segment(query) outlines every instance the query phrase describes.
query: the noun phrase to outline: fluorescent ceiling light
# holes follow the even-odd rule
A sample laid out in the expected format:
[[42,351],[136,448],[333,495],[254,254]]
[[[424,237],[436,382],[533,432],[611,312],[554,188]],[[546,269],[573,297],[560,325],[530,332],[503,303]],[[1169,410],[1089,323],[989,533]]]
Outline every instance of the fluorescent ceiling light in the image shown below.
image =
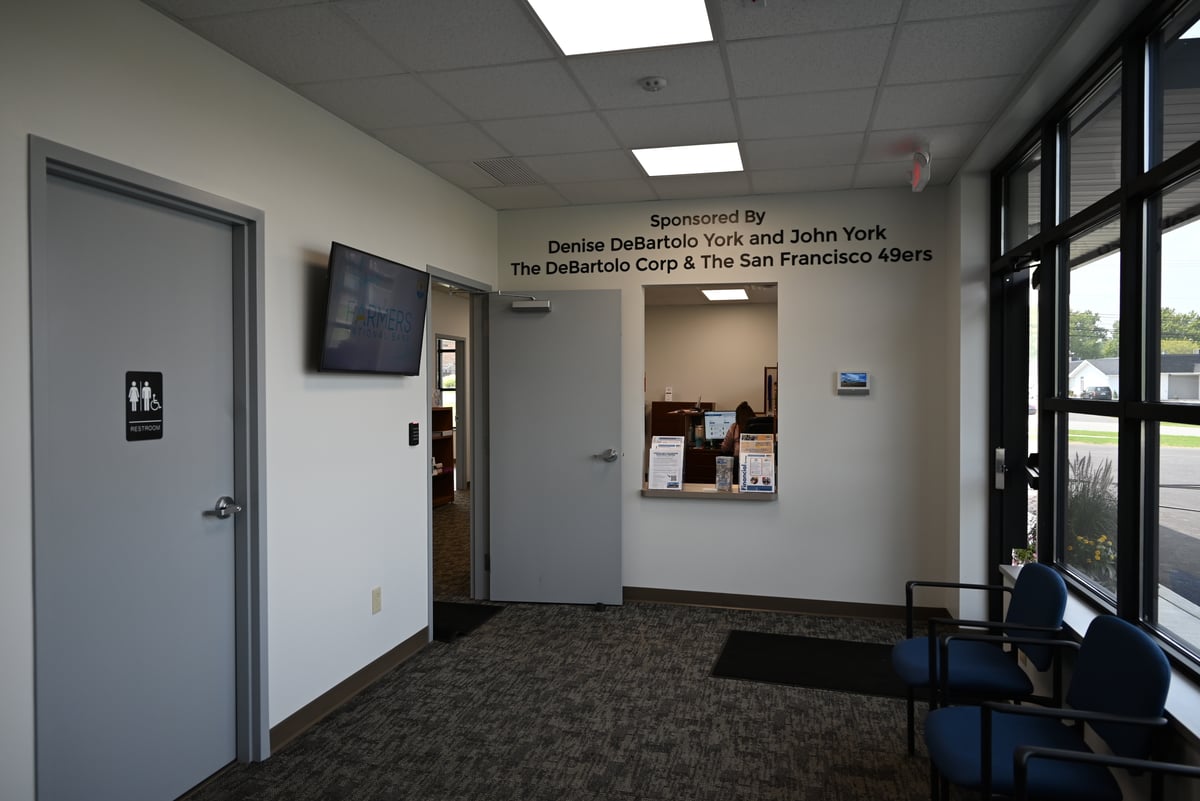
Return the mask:
[[1193,39],[1200,38],[1200,21],[1197,21],[1179,37],[1182,39]]
[[745,289],[739,288],[735,289],[707,289],[701,290],[709,301],[721,301],[748,300],[748,295]]
[[565,55],[604,52],[712,41],[713,37],[704,0],[602,0],[591,2],[580,0],[529,0],[530,5]]
[[743,167],[737,142],[715,144],[636,149],[632,151],[647,174],[653,176],[742,171]]

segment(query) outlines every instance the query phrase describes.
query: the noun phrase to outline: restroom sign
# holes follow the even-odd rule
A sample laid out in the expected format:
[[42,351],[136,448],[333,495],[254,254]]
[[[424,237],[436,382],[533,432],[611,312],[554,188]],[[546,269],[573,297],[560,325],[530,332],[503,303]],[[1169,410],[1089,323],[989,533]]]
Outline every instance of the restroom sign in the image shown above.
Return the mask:
[[161,439],[163,435],[163,381],[161,372],[141,372],[127,371],[124,380],[125,399],[126,441],[152,440]]

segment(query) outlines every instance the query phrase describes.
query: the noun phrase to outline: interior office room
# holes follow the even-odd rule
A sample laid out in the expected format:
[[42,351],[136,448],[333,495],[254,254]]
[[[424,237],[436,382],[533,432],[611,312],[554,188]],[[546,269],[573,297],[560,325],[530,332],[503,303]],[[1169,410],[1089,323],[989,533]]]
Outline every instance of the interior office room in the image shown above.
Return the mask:
[[[572,622],[577,611],[627,606],[662,630],[681,607],[768,612],[898,622],[909,578],[994,584],[1036,518],[1044,560],[1060,567],[1072,586],[1067,621],[1080,634],[1101,611],[1144,622],[1173,660],[1169,713],[1177,752],[1192,749],[1200,722],[1200,635],[1163,611],[1189,590],[1153,594],[1143,582],[1176,570],[1141,533],[1104,574],[1088,572],[1049,506],[1025,492],[1026,452],[1058,453],[1065,487],[1068,430],[1084,417],[1105,420],[1120,458],[1121,530],[1149,528],[1137,477],[1139,436],[1115,436],[1130,426],[1200,426],[1193,405],[1164,403],[1129,376],[1112,402],[1072,398],[1066,388],[1068,352],[1047,323],[1068,308],[1029,284],[1059,243],[1087,263],[1115,249],[1132,254],[1136,203],[1164,195],[1163,231],[1194,217],[1198,129],[1183,100],[1176,135],[1148,168],[1120,173],[1050,224],[1012,198],[1043,198],[1039,125],[1100,95],[1077,93],[1113,68],[1113,47],[1199,14],[1197,0],[706,1],[717,42],[614,54],[564,55],[525,0],[419,3],[277,0],[46,0],[8,4],[0,13],[0,363],[7,390],[0,399],[0,506],[0,796],[15,801],[73,797],[49,772],[53,739],[85,716],[109,715],[116,733],[146,732],[142,708],[218,717],[215,766],[275,759],[306,731],[398,666],[432,653],[431,408],[443,402],[434,361],[437,336],[464,342],[457,389],[456,482],[470,486],[472,598],[538,609]],[[343,242],[432,276],[421,370],[411,377],[322,372],[316,362],[331,242]],[[751,407],[774,418],[778,469],[769,498],[663,498],[645,489],[651,404],[667,400]],[[163,238],[153,270],[121,272],[129,282],[185,271],[202,250],[224,260],[220,280],[166,281],[156,302],[131,309],[105,273],[137,262],[149,237],[122,235],[88,210],[113,194],[165,208],[148,220],[122,202],[105,209],[136,231],[177,224],[195,248]],[[227,536],[216,583],[185,553],[167,570],[154,554],[106,545],[195,481],[188,519],[207,543]],[[222,644],[212,688],[183,694],[149,662],[133,687],[120,655],[153,639],[155,657],[198,665],[213,656],[177,617],[213,607]],[[738,141],[745,167],[706,175],[651,177],[628,148]],[[136,373],[162,383],[161,442],[138,442],[100,388]],[[203,478],[190,454],[141,487],[134,468],[175,435],[189,444],[232,440],[219,481]],[[217,371],[223,406],[201,426],[183,415],[210,382],[173,383],[173,346]],[[55,703],[55,693],[101,681],[139,701],[129,716]],[[95,753],[169,765],[199,737],[192,728],[183,740],[123,746],[92,737]],[[771,304],[680,303],[665,299],[701,285],[770,292]],[[139,621],[100,636],[81,613],[97,602],[87,587],[121,587],[111,611]],[[945,589],[920,603],[968,619],[996,613],[978,593]],[[1105,273],[1126,320],[1139,320],[1136,277]],[[42,271],[54,259],[105,266],[57,286]],[[869,373],[870,393],[838,394],[842,371]],[[74,539],[50,542],[47,520],[67,520]],[[1121,362],[1140,368],[1145,355],[1126,337]],[[1126,85],[1126,108],[1154,92]]]

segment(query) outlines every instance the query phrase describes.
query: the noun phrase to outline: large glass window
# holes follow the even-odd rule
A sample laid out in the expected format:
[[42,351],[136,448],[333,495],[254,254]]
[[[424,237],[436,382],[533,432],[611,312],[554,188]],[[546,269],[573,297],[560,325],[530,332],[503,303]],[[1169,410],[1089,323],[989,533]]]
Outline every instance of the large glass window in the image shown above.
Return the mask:
[[1071,115],[1069,123],[1069,210],[1072,215],[1088,207],[1118,188],[1120,182],[1121,146],[1121,114],[1120,71],[1113,74]]
[[1165,40],[1160,73],[1160,97],[1161,123],[1158,127],[1161,157],[1164,161],[1200,139],[1200,23],[1197,19],[1197,10],[1193,8],[1173,20],[1164,33]]
[[1155,622],[1194,650],[1200,650],[1200,425],[1161,424],[1158,428],[1157,455],[1159,477],[1157,515],[1157,590]]
[[1117,475],[1116,470],[1118,437],[1117,422],[1114,418],[1100,417],[1083,414],[1069,414],[1066,489],[1064,500],[1065,522],[1062,557],[1063,563],[1107,594],[1116,596],[1116,582],[1118,528],[1117,523]]
[[1034,149],[1014,168],[1009,172],[1004,181],[1004,252],[1008,251],[1036,235],[1040,229],[1041,209],[1040,194],[1041,190],[1040,145]]
[[1119,222],[1114,220],[1071,240],[1068,250],[1068,269],[1069,310],[1067,338],[1068,358],[1065,362],[1068,373],[1068,394],[1073,397],[1097,400],[1114,400],[1119,393],[1119,368],[1118,351],[1120,324],[1119,315],[1120,285]]
[[[992,175],[1003,206],[996,224],[994,272],[1002,277],[1021,267],[1012,252],[1034,236],[1050,270],[1033,296],[1028,322],[994,298],[1003,325],[994,326],[994,355],[1029,349],[1030,416],[1029,451],[1038,453],[1040,474],[1035,498],[1022,486],[994,490],[1000,509],[1019,499],[1027,508],[1028,527],[997,514],[991,544],[999,554],[1029,531],[1037,535],[1039,559],[1062,568],[1072,589],[1127,620],[1148,622],[1161,636],[1161,642],[1200,674],[1200,151],[1200,0],[1150,6],[1110,53],[1102,54],[1096,74],[1082,79]],[[992,415],[998,447],[1025,435],[1011,428],[1024,418],[1010,406],[1020,398],[1003,369],[993,369],[1003,413]],[[1122,81],[1155,91],[1141,104],[1121,96]],[[1056,209],[1035,207],[1042,195],[1056,198]],[[1122,186],[1122,164],[1148,168],[1126,171],[1131,183]],[[1033,152],[1027,143],[1040,139],[1046,145]]]

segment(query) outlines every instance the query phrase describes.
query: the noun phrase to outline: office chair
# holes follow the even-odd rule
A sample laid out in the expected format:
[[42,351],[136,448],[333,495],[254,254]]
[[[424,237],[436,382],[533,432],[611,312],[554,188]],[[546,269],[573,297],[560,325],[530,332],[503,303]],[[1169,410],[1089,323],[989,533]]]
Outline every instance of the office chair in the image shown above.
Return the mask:
[[1150,801],[1158,801],[1163,798],[1163,778],[1169,774],[1193,779],[1200,779],[1200,766],[1144,759],[1139,759],[1087,752],[1027,746],[1019,746],[1014,754],[1015,801],[1027,801],[1030,797],[1030,763],[1035,759],[1060,762],[1068,762],[1083,766],[1089,766],[1094,770],[1105,770],[1116,767],[1138,776],[1149,774],[1151,780]]
[[[960,697],[1014,699],[1032,697],[1034,689],[1031,679],[1018,663],[1016,650],[1006,650],[1000,643],[964,640],[954,646],[954,667],[952,671],[938,669],[943,660],[939,653],[939,638],[945,630],[967,628],[997,632],[1020,632],[1031,639],[1055,637],[1061,630],[1067,595],[1065,582],[1055,569],[1033,562],[1021,568],[1013,587],[950,582],[910,581],[906,583],[906,638],[895,645],[892,652],[892,664],[897,675],[907,686],[907,745],[910,756],[915,750],[915,694],[918,689],[926,690],[931,709],[936,708],[940,697],[950,694]],[[936,618],[928,620],[928,636],[914,638],[913,615],[914,590],[919,587],[936,587],[966,589],[1010,594],[1009,608],[1003,621],[988,621]],[[1018,647],[1039,671],[1045,671],[1053,662],[1051,651],[1032,642]],[[1053,702],[1061,698],[1061,674],[1055,672]]]
[[[982,798],[989,799],[995,794],[1011,796],[1016,792],[1017,748],[1024,746],[1083,752],[1093,751],[1084,738],[1084,722],[1114,756],[1144,760],[1149,755],[1153,733],[1168,722],[1163,713],[1171,675],[1167,659],[1155,642],[1139,628],[1113,615],[1095,617],[1080,645],[1063,639],[1047,643],[1046,647],[1078,649],[1065,706],[1058,708],[988,701],[978,706],[945,706],[929,712],[924,734],[931,764],[931,799],[945,798],[949,784],[980,790]],[[1060,764],[1037,764],[1026,770],[1026,792],[1038,798],[1085,801],[1120,801],[1121,790],[1112,774],[1093,765],[1064,761]],[[1001,640],[997,636],[964,634],[964,638]]]

